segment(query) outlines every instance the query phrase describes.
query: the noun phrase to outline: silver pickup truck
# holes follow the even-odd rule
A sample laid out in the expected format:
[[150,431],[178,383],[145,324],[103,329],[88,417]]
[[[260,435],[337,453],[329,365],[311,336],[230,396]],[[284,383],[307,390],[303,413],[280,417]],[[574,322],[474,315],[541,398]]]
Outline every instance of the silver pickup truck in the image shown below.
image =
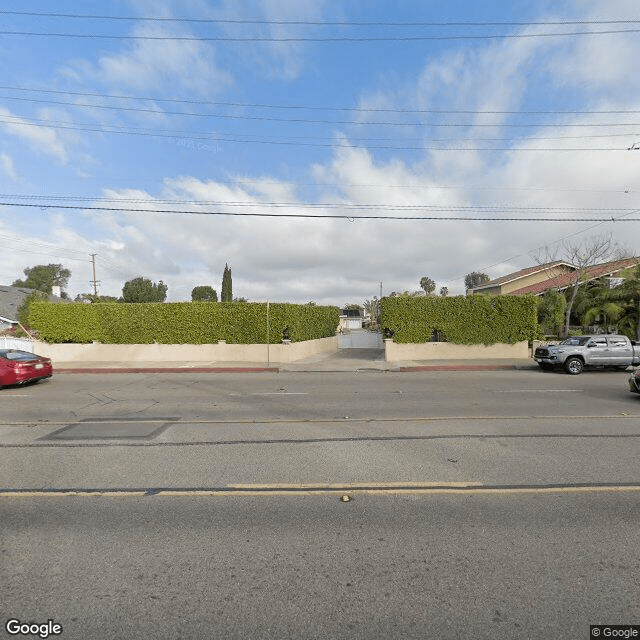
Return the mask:
[[587,335],[568,338],[558,344],[536,347],[534,358],[543,370],[550,370],[556,368],[563,367],[567,373],[574,375],[580,374],[586,366],[611,366],[625,369],[631,365],[636,366],[640,364],[640,347],[635,347],[625,335]]

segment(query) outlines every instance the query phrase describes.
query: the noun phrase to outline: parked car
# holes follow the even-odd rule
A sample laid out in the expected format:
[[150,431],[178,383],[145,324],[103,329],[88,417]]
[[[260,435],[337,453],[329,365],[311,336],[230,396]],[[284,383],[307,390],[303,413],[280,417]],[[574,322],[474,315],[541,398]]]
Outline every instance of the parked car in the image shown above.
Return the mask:
[[536,347],[534,358],[543,370],[548,370],[563,367],[567,373],[574,375],[580,374],[586,366],[611,366],[625,369],[631,365],[636,366],[640,364],[640,347],[635,345],[625,335],[610,335],[580,336],[568,338],[558,344]]
[[29,352],[12,349],[2,349],[0,352],[0,386],[14,385],[51,377],[53,372],[51,361],[49,358],[37,355]]

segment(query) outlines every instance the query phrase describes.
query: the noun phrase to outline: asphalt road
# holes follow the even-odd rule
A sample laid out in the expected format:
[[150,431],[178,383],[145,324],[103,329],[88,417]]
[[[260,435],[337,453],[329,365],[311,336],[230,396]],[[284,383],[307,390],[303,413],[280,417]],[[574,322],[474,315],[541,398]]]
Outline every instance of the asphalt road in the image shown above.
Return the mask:
[[591,372],[578,376],[530,371],[485,372],[60,375],[45,383],[0,391],[0,619],[60,623],[66,638],[589,638],[589,624],[640,624],[640,398],[628,393],[624,372]]

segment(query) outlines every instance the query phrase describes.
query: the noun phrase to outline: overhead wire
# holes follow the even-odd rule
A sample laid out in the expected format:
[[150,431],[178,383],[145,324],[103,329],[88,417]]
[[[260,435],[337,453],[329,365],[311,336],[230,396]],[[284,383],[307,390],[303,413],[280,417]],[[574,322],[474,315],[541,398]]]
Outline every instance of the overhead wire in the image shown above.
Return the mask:
[[201,18],[154,16],[119,16],[99,14],[90,14],[28,11],[18,10],[0,10],[0,15],[11,15],[35,17],[47,17],[71,19],[90,19],[94,20],[180,22],[236,24],[287,25],[333,26],[434,26],[438,27],[461,26],[538,26],[581,25],[628,24],[640,23],[640,20],[630,19],[606,20],[568,20],[546,21],[448,21],[444,22],[424,21],[340,21],[260,19],[246,18]]
[[[640,127],[640,122],[552,123],[471,123],[429,122],[411,121],[405,122],[358,120],[336,120],[301,118],[278,118],[270,116],[222,113],[173,111],[158,109],[62,101],[48,100],[18,96],[0,95],[0,100],[6,100],[44,104],[52,104],[80,108],[85,108],[114,111],[147,113],[166,116],[171,115],[187,117],[231,119],[232,120],[253,120],[273,122],[315,124],[337,124],[379,126],[413,126],[447,128],[472,127],[496,127],[517,128],[548,127],[552,128],[571,127]],[[504,112],[455,112],[463,113],[504,115]],[[627,114],[640,114],[640,110],[623,112]],[[553,112],[537,112],[545,115]],[[564,112],[570,115],[577,112]],[[611,115],[615,112],[605,112]],[[600,112],[589,112],[595,114]]]
[[[450,221],[509,222],[619,222],[638,222],[640,218],[634,218],[609,216],[602,218],[576,216],[563,218],[536,216],[519,217],[509,216],[495,217],[479,216],[436,216],[358,215],[317,213],[310,214],[298,213],[250,212],[224,211],[205,211],[178,209],[115,207],[80,205],[67,205],[40,203],[0,202],[1,207],[21,207],[45,209],[95,211],[153,214],[176,214],[214,216],[225,216],[246,217],[316,219],[371,220],[390,221],[394,220],[415,221]],[[629,211],[622,209],[615,209],[610,211]],[[258,202],[252,206],[261,206]],[[598,209],[602,211],[609,211],[604,209]]]
[[230,36],[144,35],[100,34],[92,33],[88,34],[74,33],[19,31],[0,31],[0,35],[7,36],[62,38],[115,40],[209,42],[232,42],[247,43],[264,42],[287,43],[304,42],[329,43],[407,42],[478,40],[522,39],[588,36],[631,34],[640,33],[640,29],[611,29],[613,30],[564,32],[553,33],[485,34],[406,36],[332,37],[309,37],[261,36],[257,35],[247,36]]
[[[0,90],[75,96],[155,102],[162,102],[246,108],[294,110],[346,111],[365,112],[436,114],[445,115],[459,114],[464,115],[611,115],[615,114],[622,115],[639,114],[640,110],[572,110],[490,110],[456,109],[415,109],[384,107],[313,105],[295,104],[276,104],[232,102],[170,98],[155,96],[140,96],[121,94],[107,94],[95,92],[84,92],[4,85],[0,85]],[[73,105],[76,103],[67,103]]]
[[[372,143],[384,142],[392,143],[396,140],[392,138],[366,138],[349,136],[348,140],[326,142],[327,136],[288,136],[277,139],[257,138],[255,134],[245,134],[234,132],[212,133],[201,131],[137,128],[112,125],[93,125],[89,123],[37,119],[33,118],[26,119],[16,116],[0,116],[0,123],[17,126],[27,126],[94,133],[110,133],[114,134],[212,142],[279,144],[300,144],[301,146],[340,147],[352,148],[356,145],[366,145],[372,148],[378,148],[400,150],[408,150],[425,149],[424,145],[412,147],[393,145],[377,146]],[[635,140],[640,134],[626,133],[607,133],[609,134],[542,136],[528,136],[524,141],[529,142],[623,138]],[[421,136],[420,140],[424,143],[485,142],[510,142],[523,140],[519,138],[487,137],[482,136],[437,138]],[[627,144],[615,148],[628,150]],[[323,140],[320,144],[313,140]]]

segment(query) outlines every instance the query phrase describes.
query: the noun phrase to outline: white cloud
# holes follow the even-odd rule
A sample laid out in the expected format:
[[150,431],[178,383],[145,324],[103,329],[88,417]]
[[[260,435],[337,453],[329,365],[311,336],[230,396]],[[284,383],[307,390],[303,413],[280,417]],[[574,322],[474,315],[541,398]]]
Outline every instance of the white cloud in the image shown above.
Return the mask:
[[29,143],[35,150],[58,158],[62,163],[66,163],[67,159],[67,152],[63,143],[55,129],[44,126],[31,120],[13,115],[9,110],[0,107],[0,129]]
[[[163,38],[175,36],[191,36],[187,31],[170,30],[156,26],[138,26],[134,31],[134,35],[155,38],[148,40],[137,40],[123,52],[102,55],[95,64],[85,61],[78,64],[75,74],[111,86],[132,88],[136,90],[172,90],[176,93],[181,90],[188,90],[203,96],[216,95],[227,89],[232,83],[231,75],[217,66],[214,48],[205,42],[196,40],[172,40]],[[73,68],[66,75],[74,75]]]
[[[327,0],[238,0],[228,0],[220,5],[220,16],[229,19],[242,19],[251,16],[259,20],[270,22],[270,24],[252,25],[249,32],[264,38],[277,38],[279,41],[248,43],[238,50],[238,55],[249,60],[260,69],[261,75],[273,78],[283,78],[290,81],[298,78],[303,72],[309,45],[302,42],[286,41],[287,38],[305,37],[309,35],[309,31],[299,26],[284,23],[294,21],[321,21],[323,9],[329,5]],[[229,24],[225,28],[226,35],[246,37],[249,31],[246,25]],[[333,6],[332,22],[339,19]]]
[[0,165],[2,169],[2,173],[7,177],[14,182],[18,182],[18,175],[15,169],[12,158],[7,154],[0,154]]

